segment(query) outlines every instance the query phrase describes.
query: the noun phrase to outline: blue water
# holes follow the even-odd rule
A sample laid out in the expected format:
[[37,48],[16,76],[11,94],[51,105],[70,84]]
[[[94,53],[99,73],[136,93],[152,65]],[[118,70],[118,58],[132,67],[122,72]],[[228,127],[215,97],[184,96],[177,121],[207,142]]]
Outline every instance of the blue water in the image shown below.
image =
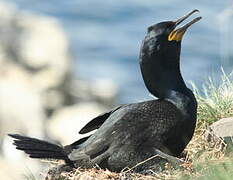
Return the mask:
[[[56,0],[6,0],[16,4],[19,9],[28,10],[36,13],[53,16],[59,20],[67,34],[71,44],[71,49],[75,62],[75,72],[76,76],[87,80],[92,81],[98,78],[112,79],[117,85],[119,89],[119,103],[133,102],[150,98],[148,93],[144,86],[139,69],[138,62],[138,57],[140,45],[148,26],[157,22],[167,20],[174,20],[189,11],[195,9],[199,9],[203,18],[200,22],[194,25],[185,36],[183,41],[182,56],[182,72],[186,82],[192,81],[200,87],[210,74],[218,77],[220,73],[220,65],[226,66],[228,72],[232,69],[233,63],[229,62],[225,63],[221,55],[221,44],[224,44],[220,31],[222,26],[219,22],[218,17],[231,4],[231,0],[220,1],[216,0],[212,1],[194,0],[196,1],[179,0],[168,0],[164,1],[148,0],[87,0],[83,1],[79,0],[68,0],[64,1]],[[229,51],[227,56],[232,55]]]

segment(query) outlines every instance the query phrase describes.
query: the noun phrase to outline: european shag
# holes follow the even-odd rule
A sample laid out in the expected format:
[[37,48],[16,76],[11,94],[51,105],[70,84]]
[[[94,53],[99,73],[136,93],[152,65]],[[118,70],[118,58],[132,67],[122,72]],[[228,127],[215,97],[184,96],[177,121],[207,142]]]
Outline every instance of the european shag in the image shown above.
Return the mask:
[[[156,155],[159,151],[172,156],[179,156],[191,139],[194,132],[196,121],[196,117],[197,103],[191,90],[187,88],[180,72],[180,60],[181,40],[186,30],[193,24],[202,18],[199,16],[176,30],[177,26],[191,15],[198,10],[194,10],[176,21],[168,21],[159,23],[149,27],[141,48],[140,57],[140,65],[143,78],[146,86],[150,93],[157,97],[157,100],[153,100],[130,104],[120,106],[95,118],[82,128],[80,133],[84,134],[93,130],[98,129],[92,135],[81,139],[68,146],[61,146],[40,140],[15,134],[8,134],[13,137],[16,148],[25,152],[32,158],[41,158],[60,159],[65,160],[66,164],[73,167],[91,168],[97,164],[99,167],[118,172],[127,167],[130,168],[143,161]],[[159,161],[155,158],[144,163],[137,168],[137,171],[147,170]]]

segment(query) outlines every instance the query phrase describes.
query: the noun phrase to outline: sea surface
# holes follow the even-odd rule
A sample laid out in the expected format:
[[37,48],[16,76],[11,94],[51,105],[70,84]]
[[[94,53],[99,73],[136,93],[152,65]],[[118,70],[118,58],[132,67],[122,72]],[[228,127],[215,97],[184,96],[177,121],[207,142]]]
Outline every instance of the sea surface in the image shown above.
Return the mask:
[[139,69],[138,60],[139,51],[141,42],[145,35],[147,26],[165,20],[174,20],[191,10],[196,9],[200,9],[200,13],[195,16],[201,15],[203,19],[192,27],[186,34],[183,40],[181,63],[181,67],[184,78],[189,85],[190,80],[199,86],[197,87],[202,87],[203,83],[209,76],[213,76],[218,80],[221,73],[220,67],[223,66],[227,72],[231,72],[233,65],[233,53],[232,38],[231,34],[233,22],[233,2],[229,0],[222,1],[218,0],[209,1],[197,0],[193,1],[189,0],[165,0],[163,1],[149,0],[68,0],[5,0],[5,1],[14,3],[19,9],[26,10],[39,14],[52,16],[58,19],[67,34],[70,41],[70,49],[75,61],[75,75],[80,78],[90,81],[94,81],[97,79],[104,79],[111,80],[117,85],[119,92],[119,103],[135,102],[151,98],[143,83]]

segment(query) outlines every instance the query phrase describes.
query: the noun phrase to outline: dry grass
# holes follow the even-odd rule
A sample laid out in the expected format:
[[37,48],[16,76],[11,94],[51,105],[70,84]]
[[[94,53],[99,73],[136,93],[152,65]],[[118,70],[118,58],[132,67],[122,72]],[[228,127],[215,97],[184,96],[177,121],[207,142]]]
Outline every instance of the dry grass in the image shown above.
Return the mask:
[[141,174],[131,173],[127,170],[121,173],[115,173],[97,168],[87,170],[77,169],[70,172],[52,173],[47,176],[46,180],[118,180],[161,180],[184,179],[192,179],[203,180],[211,179],[215,180],[224,179],[232,179],[233,171],[233,161],[225,154],[226,144],[219,138],[210,133],[208,130],[209,125],[218,120],[224,117],[229,117],[233,116],[233,82],[231,81],[232,75],[231,73],[228,77],[222,70],[222,81],[217,86],[211,78],[210,78],[204,89],[204,95],[201,95],[195,86],[193,86],[195,95],[198,101],[198,121],[196,130],[193,138],[186,148],[182,157],[185,162],[178,167],[173,167],[171,164],[167,163],[164,170],[161,172],[155,172],[151,171],[151,175],[146,176]]
[[131,179],[136,180],[141,180],[146,179],[153,180],[157,180],[157,178],[153,176],[147,176],[139,174],[133,173],[117,173],[111,172],[108,170],[104,170],[96,168],[90,169],[86,169],[86,170],[77,168],[79,169],[74,169],[73,171],[69,172],[63,172],[57,176],[53,173],[52,173],[45,178],[45,180],[127,180]]

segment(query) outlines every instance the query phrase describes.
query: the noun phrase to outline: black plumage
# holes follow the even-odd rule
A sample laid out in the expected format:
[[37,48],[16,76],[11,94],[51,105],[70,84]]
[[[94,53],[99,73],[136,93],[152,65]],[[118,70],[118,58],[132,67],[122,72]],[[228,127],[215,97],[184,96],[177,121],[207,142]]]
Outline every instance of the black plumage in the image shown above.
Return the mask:
[[[200,17],[196,18],[179,29],[175,29],[178,24],[198,10],[195,10],[176,21],[171,21],[159,23],[148,28],[148,32],[142,44],[140,56],[140,65],[143,78],[146,86],[149,91],[160,99],[125,105],[120,106],[95,118],[79,131],[84,134],[93,130],[98,129],[90,136],[79,140],[70,145],[64,147],[52,144],[44,141],[18,135],[9,135],[15,139],[14,142],[17,149],[22,150],[33,158],[42,158],[63,159],[69,166],[89,168],[97,164],[102,168],[107,168],[113,171],[120,171],[126,167],[132,167],[141,162],[157,154],[159,150],[167,154],[174,156],[178,156],[184,149],[192,137],[195,128],[197,103],[191,90],[187,88],[181,75],[180,70],[180,58],[181,40],[183,35],[188,27],[200,19]],[[135,169],[141,171],[150,168],[161,160],[158,157],[144,163]]]

